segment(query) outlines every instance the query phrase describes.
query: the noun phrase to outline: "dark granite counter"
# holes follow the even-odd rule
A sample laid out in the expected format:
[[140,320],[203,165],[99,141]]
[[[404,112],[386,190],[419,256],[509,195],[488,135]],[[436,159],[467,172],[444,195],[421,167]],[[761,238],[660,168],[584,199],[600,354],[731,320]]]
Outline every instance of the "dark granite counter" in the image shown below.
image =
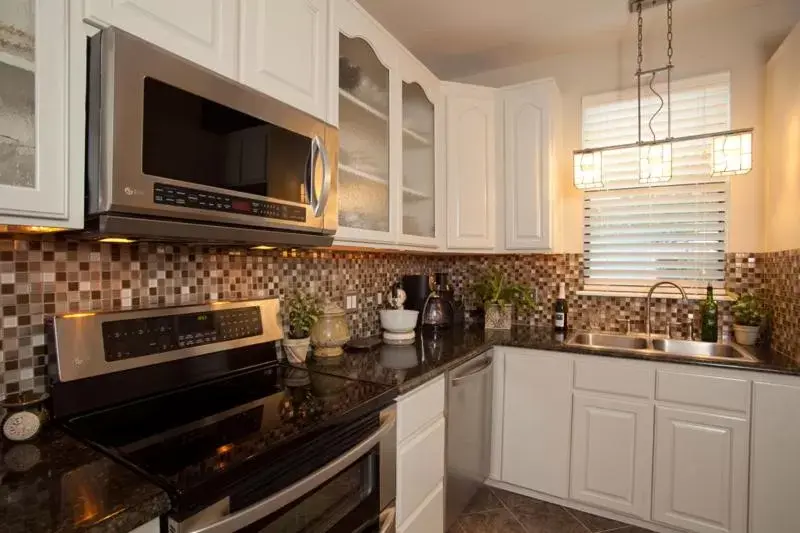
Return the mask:
[[6,441],[0,445],[0,530],[4,533],[64,533],[73,532],[102,533],[125,533],[169,511],[170,503],[166,493],[129,469],[115,462],[50,425],[34,442],[16,444]]
[[637,359],[764,372],[800,375],[800,365],[767,350],[758,348],[751,350],[760,362],[703,360],[665,355],[654,356],[622,351],[592,349],[572,346],[565,344],[564,336],[554,333],[551,328],[515,327],[509,331],[485,331],[482,327],[468,326],[433,334],[427,332],[418,336],[414,345],[404,346],[381,345],[369,351],[349,351],[341,357],[326,360],[310,359],[307,363],[308,367],[314,370],[397,386],[400,394],[404,393],[496,346],[505,346],[630,359]]

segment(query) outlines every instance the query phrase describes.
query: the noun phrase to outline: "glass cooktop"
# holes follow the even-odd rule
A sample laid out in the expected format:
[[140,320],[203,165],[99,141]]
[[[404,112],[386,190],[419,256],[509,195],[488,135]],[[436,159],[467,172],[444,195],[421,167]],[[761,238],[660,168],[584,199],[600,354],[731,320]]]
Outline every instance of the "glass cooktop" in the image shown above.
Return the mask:
[[71,419],[64,424],[68,430],[137,470],[168,490],[174,500],[187,497],[193,505],[213,500],[234,484],[242,484],[247,477],[257,476],[262,480],[274,480],[279,491],[278,480],[302,474],[297,464],[318,463],[318,459],[344,452],[379,426],[378,413],[393,402],[397,390],[388,386],[272,363],[232,376]]

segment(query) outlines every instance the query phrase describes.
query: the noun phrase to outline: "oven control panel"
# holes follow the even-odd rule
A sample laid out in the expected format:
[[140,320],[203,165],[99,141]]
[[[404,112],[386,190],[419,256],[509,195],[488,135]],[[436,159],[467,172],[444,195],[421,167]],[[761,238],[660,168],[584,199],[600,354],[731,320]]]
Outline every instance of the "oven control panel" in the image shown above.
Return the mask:
[[228,212],[269,218],[294,222],[306,222],[306,209],[302,207],[282,204],[275,202],[263,201],[223,194],[211,193],[194,189],[156,183],[154,187],[154,203],[162,205],[170,205],[204,210]]
[[194,347],[214,343],[263,335],[261,309],[257,305],[230,309],[132,319],[109,321],[102,323],[102,332],[104,352],[106,361],[115,361]]

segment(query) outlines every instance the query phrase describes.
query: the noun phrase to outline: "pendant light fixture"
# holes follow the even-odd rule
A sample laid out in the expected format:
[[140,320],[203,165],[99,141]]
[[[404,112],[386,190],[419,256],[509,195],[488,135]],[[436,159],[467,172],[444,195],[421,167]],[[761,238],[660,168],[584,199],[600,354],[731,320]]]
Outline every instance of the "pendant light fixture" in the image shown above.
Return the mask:
[[[634,143],[574,151],[574,185],[580,190],[594,190],[604,188],[602,159],[604,152],[638,148],[638,181],[645,185],[656,185],[668,182],[672,177],[673,145],[703,139],[710,139],[711,162],[710,175],[717,176],[745,174],[752,170],[753,154],[753,129],[732,130],[715,133],[674,138],[672,134],[671,103],[672,58],[673,54],[673,0],[629,0],[630,10],[637,12],[637,43],[638,49],[636,78],[637,82],[638,117],[638,140]],[[667,3],[667,63],[664,67],[643,71],[643,24],[642,9],[645,4],[653,6],[662,3]],[[648,77],[647,86],[661,104],[648,121],[648,128],[653,140],[642,140],[642,79]],[[667,137],[658,140],[652,123],[665,107],[667,115]],[[666,73],[666,103],[655,87],[656,76],[662,72]]]

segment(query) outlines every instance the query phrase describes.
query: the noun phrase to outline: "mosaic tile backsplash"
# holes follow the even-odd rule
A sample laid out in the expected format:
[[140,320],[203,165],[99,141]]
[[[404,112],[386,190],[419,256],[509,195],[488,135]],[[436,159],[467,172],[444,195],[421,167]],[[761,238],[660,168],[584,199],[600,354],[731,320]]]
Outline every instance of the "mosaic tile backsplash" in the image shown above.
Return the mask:
[[[552,307],[560,280],[567,283],[572,327],[621,331],[626,327],[621,320],[631,319],[636,330],[644,330],[644,298],[580,296],[575,293],[582,283],[583,263],[581,254],[471,256],[329,251],[256,251],[148,243],[127,245],[75,242],[53,237],[39,240],[0,240],[0,397],[19,391],[45,387],[48,354],[45,346],[44,317],[51,314],[165,306],[206,302],[210,300],[287,296],[299,288],[343,304],[346,295],[357,295],[358,308],[347,315],[354,337],[378,334],[382,296],[403,274],[449,272],[457,296],[463,296],[468,309],[474,306],[466,289],[487,267],[496,266],[516,279],[531,286],[537,297],[537,307],[514,318],[517,323],[548,326],[552,319]],[[799,355],[797,314],[800,301],[800,251],[775,254],[728,254],[726,261],[726,282],[729,290],[760,292],[775,304],[772,346],[787,355]],[[685,332],[686,317],[691,310],[697,317],[696,304],[660,298],[653,300],[653,331],[662,332],[668,319],[673,325],[673,335]],[[730,304],[720,304],[722,335],[728,335],[731,327]]]

